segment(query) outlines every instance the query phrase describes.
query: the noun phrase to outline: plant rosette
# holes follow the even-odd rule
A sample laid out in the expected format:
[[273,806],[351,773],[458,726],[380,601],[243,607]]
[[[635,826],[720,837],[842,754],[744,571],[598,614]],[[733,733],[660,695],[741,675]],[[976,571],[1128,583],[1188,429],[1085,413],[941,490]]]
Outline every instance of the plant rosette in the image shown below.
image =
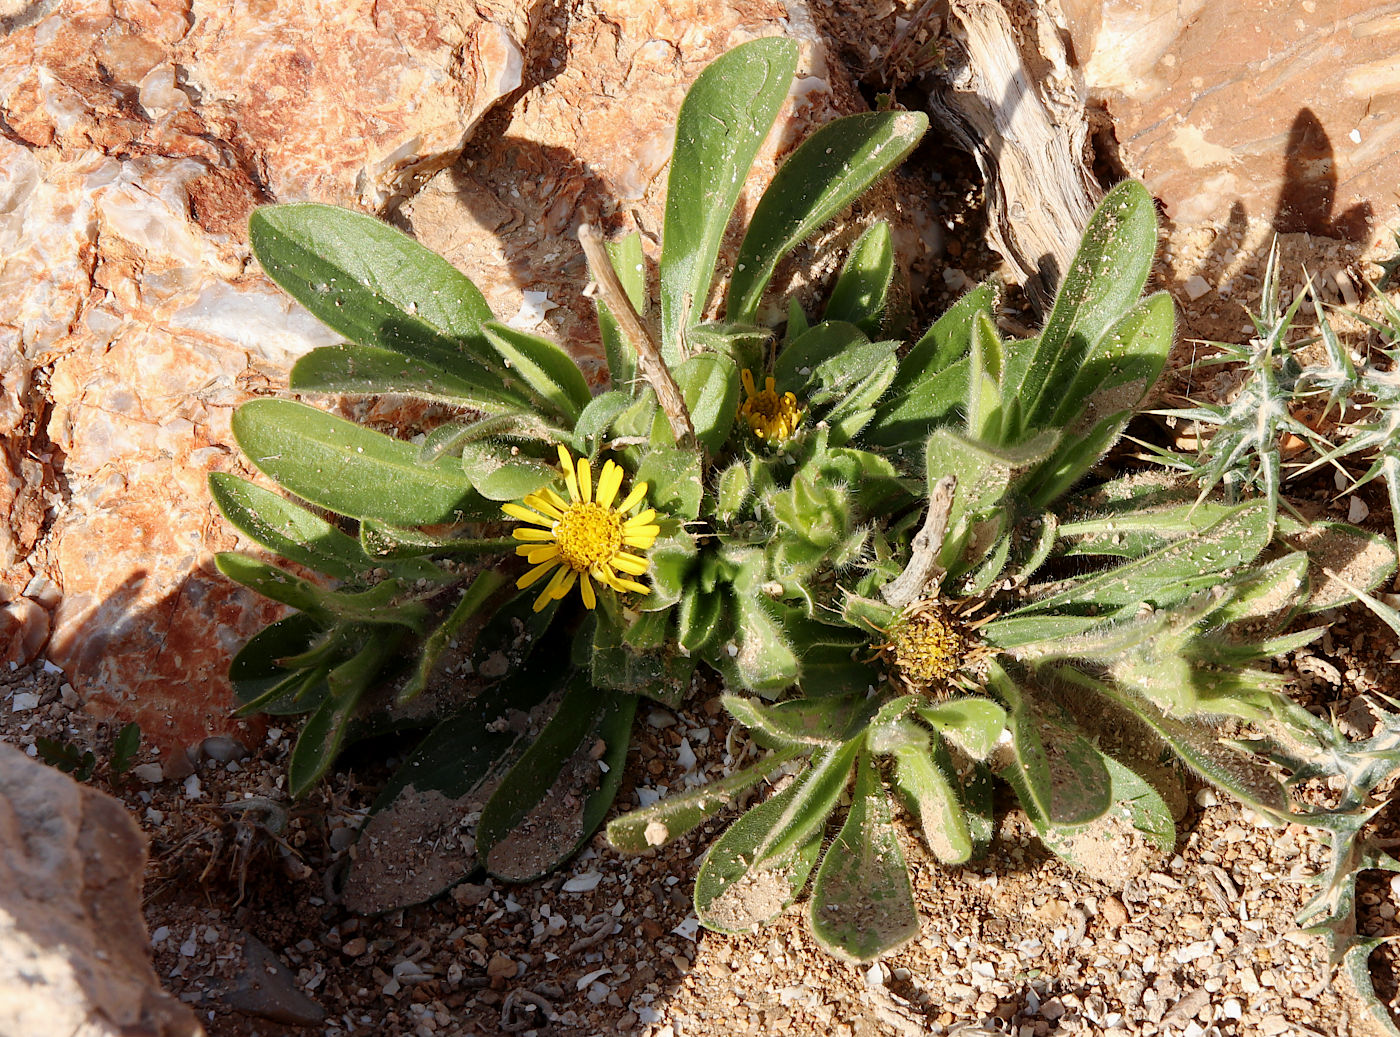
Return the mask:
[[[1175,316],[1165,293],[1142,297],[1156,241],[1154,204],[1140,183],[1120,184],[1098,206],[1043,330],[1008,341],[995,324],[996,285],[978,286],[905,349],[888,307],[895,266],[889,227],[877,222],[853,245],[820,313],[760,306],[778,262],[910,153],[927,124],[914,112],[863,113],[822,126],[790,153],[751,214],[716,315],[704,320],[724,235],[747,172],[792,83],[797,47],[769,38],[735,48],[700,74],[681,107],[668,183],[654,333],[639,237],[609,243],[583,228],[611,382],[595,395],[569,355],[546,339],[497,322],[468,278],[400,233],[364,216],[315,204],[266,207],[251,218],[253,250],[269,276],[347,341],[308,353],[291,370],[297,393],[400,394],[457,406],[460,416],[409,442],[290,400],[253,400],[234,415],[237,444],[261,472],[330,520],[240,478],[215,476],[211,488],[232,525],[298,571],[239,555],[219,556],[222,571],[295,611],[248,642],[230,668],[244,710],[308,714],[289,763],[292,792],[313,788],[346,744],[389,731],[428,732],[375,801],[345,882],[347,904],[379,912],[424,899],[477,870],[523,882],[565,861],[603,821],[619,786],[638,695],[676,706],[702,665],[722,676],[728,709],[772,755],[738,774],[613,820],[608,837],[622,849],[645,850],[692,830],[748,788],[781,774],[782,788],[733,822],[707,852],[695,885],[696,912],[707,927],[731,932],[765,923],[798,897],[815,873],[808,910],[815,936],[836,955],[862,961],[894,949],[918,930],[909,881],[895,832],[890,791],[943,862],[966,862],[990,840],[992,781],[1007,781],[1049,848],[1081,864],[1093,840],[1121,836],[1163,850],[1175,836],[1154,762],[1162,749],[1262,812],[1295,818],[1276,760],[1327,770],[1342,750],[1329,726],[1291,705],[1259,663],[1318,634],[1287,632],[1293,617],[1365,594],[1389,573],[1390,548],[1339,583],[1320,558],[1373,558],[1378,540],[1346,526],[1300,524],[1256,502],[1199,501],[1161,480],[1093,476],[1165,364]],[[1196,721],[1224,716],[1255,742],[1237,749]],[[828,819],[845,811],[833,848],[822,852]]]

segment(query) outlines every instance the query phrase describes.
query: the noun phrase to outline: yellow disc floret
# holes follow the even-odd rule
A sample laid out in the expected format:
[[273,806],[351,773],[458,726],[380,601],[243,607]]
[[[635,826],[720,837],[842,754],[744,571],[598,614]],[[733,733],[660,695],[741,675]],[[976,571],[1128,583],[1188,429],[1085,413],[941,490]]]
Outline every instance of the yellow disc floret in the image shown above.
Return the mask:
[[970,644],[962,626],[934,602],[924,601],[907,610],[888,632],[888,642],[882,649],[892,662],[899,679],[912,690],[923,692],[945,692],[950,680],[968,660]]
[[559,445],[558,453],[568,499],[549,486],[524,497],[521,502],[501,506],[506,515],[529,524],[515,529],[512,537],[523,542],[516,550],[533,567],[517,580],[517,588],[527,588],[552,571],[553,575],[534,603],[534,611],[541,611],[550,601],[564,598],[577,581],[586,608],[597,606],[593,580],[617,591],[647,592],[648,588],[633,578],[644,575],[650,560],[627,549],[647,551],[659,535],[655,509],[647,508],[628,518],[628,513],[645,499],[648,484],[639,482],[615,509],[612,505],[622,485],[623,469],[611,460],[604,462],[594,490],[591,466],[584,457],[575,461],[565,446]]
[[801,420],[802,414],[795,397],[790,391],[780,395],[776,392],[774,379],[767,376],[764,389],[757,390],[751,370],[744,369],[741,376],[745,397],[739,408],[738,416],[746,421],[751,431],[757,438],[770,443],[782,442],[792,436]]

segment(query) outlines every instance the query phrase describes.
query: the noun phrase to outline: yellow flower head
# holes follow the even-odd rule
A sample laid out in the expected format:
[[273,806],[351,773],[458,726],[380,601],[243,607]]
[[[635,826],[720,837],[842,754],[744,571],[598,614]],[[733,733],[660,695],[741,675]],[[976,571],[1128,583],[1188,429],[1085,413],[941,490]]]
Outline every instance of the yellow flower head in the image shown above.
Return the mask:
[[910,690],[936,694],[946,690],[951,679],[976,654],[961,624],[936,603],[925,601],[916,604],[904,613],[888,632],[888,643],[881,647],[894,666],[897,676]]
[[522,589],[532,585],[553,569],[553,575],[535,602],[534,611],[539,612],[552,600],[564,598],[577,580],[585,606],[591,610],[597,605],[592,579],[618,591],[648,592],[648,587],[628,577],[642,576],[649,568],[649,560],[624,549],[648,550],[659,535],[655,509],[647,508],[628,519],[627,513],[644,500],[648,483],[639,482],[614,510],[612,505],[622,485],[623,469],[611,460],[604,462],[594,494],[592,471],[586,458],[575,460],[562,444],[558,449],[561,470],[570,499],[566,500],[550,486],[524,497],[520,503],[503,504],[504,514],[531,525],[517,527],[511,535],[523,543],[515,550],[532,566],[515,584]]
[[779,396],[776,391],[774,379],[767,376],[764,390],[757,390],[751,370],[744,369],[741,376],[745,397],[739,408],[738,415],[747,422],[750,429],[757,438],[771,443],[782,442],[793,435],[802,417],[802,413],[793,394],[789,391]]

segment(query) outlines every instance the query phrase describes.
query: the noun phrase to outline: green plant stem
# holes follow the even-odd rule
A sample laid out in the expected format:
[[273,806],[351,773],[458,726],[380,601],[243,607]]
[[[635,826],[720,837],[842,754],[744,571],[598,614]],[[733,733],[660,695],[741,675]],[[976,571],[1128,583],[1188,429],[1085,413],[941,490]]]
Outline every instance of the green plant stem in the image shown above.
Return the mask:
[[601,236],[589,223],[579,226],[578,237],[598,285],[600,295],[638,357],[638,368],[656,393],[658,403],[667,417],[677,444],[687,448],[695,448],[696,442],[693,422],[680,390],[661,354],[661,350],[634,308],[612,265]]

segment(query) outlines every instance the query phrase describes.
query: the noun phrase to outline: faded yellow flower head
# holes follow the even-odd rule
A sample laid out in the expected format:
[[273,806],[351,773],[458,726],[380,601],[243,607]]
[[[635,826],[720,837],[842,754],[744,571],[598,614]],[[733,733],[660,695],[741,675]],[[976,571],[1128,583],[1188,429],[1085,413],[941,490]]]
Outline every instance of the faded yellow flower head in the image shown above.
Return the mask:
[[745,369],[740,376],[746,397],[740,405],[738,414],[747,424],[756,437],[769,443],[782,442],[792,436],[801,420],[802,413],[793,394],[789,392],[778,395],[773,377],[767,377],[764,390],[757,390],[751,370]]
[[594,491],[592,470],[586,458],[575,460],[562,444],[557,449],[569,500],[548,486],[523,498],[521,502],[502,504],[503,513],[530,525],[518,526],[511,535],[522,543],[515,551],[532,566],[515,584],[522,589],[530,586],[552,571],[553,575],[535,602],[533,611],[539,612],[552,600],[564,598],[577,581],[586,608],[597,606],[593,580],[619,591],[648,592],[648,588],[630,577],[642,576],[649,567],[649,560],[625,549],[648,550],[659,535],[655,509],[647,508],[629,518],[626,514],[643,501],[649,484],[638,482],[617,507],[611,507],[622,485],[623,469],[611,460],[604,462]]
[[950,680],[968,660],[970,642],[961,624],[936,603],[924,600],[904,613],[888,632],[888,643],[882,648],[892,663],[900,680],[912,690],[923,692],[946,693]]

